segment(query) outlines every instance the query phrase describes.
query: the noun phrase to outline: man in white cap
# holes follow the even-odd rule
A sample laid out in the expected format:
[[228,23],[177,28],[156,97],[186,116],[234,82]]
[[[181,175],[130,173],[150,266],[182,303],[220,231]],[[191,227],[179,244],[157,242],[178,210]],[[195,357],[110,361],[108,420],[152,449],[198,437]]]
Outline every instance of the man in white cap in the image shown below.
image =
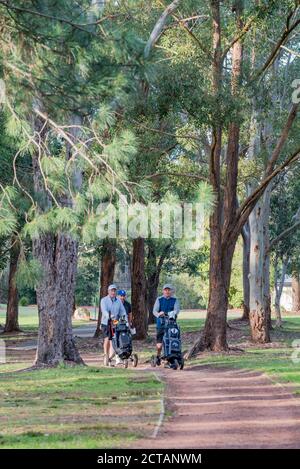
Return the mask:
[[171,284],[165,284],[163,287],[163,296],[157,298],[153,308],[153,314],[156,318],[156,325],[157,331],[156,340],[157,356],[156,361],[157,365],[161,365],[161,355],[163,338],[165,327],[164,319],[164,315],[172,311],[174,311],[178,316],[180,309],[179,300],[173,295],[174,289]]
[[108,286],[108,295],[101,299],[101,310],[102,314],[101,321],[101,326],[102,332],[104,336],[104,366],[112,366],[112,359],[114,355],[114,352],[112,344],[112,319],[119,319],[125,317],[126,321],[128,321],[127,314],[123,304],[117,296],[117,286],[113,284]]

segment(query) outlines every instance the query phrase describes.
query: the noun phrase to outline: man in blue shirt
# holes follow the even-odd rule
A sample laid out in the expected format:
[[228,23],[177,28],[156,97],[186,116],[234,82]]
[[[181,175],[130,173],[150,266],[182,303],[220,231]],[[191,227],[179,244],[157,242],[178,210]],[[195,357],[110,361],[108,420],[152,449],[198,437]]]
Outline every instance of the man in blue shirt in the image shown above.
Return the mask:
[[162,346],[164,331],[164,321],[163,316],[171,311],[175,311],[176,315],[179,315],[180,307],[178,299],[172,295],[174,288],[169,284],[165,284],[163,288],[163,296],[157,298],[153,308],[153,314],[156,318],[157,335],[156,336],[157,359],[156,360],[158,366],[161,362],[161,356]]
[[104,337],[104,366],[112,366],[112,359],[114,355],[114,352],[112,344],[112,319],[120,319],[124,316],[127,322],[128,322],[127,314],[123,304],[116,296],[117,292],[117,287],[113,284],[108,287],[108,295],[101,299],[101,311],[102,315],[101,320],[101,327]]
[[125,290],[118,290],[118,297],[121,301],[126,311],[128,319],[130,326],[132,325],[132,310],[131,303],[125,298],[127,298],[127,294]]

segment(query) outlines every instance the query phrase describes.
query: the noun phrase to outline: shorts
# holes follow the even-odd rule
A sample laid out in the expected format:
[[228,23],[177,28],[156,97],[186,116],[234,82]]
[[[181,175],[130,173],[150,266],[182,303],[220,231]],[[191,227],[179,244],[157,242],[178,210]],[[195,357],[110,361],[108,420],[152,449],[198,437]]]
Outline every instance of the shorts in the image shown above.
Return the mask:
[[112,340],[112,333],[111,328],[107,325],[101,324],[101,327],[102,333],[104,337],[105,338],[109,338],[107,339]]
[[164,326],[156,329],[156,343],[160,343],[159,344],[163,342],[163,338],[165,330]]

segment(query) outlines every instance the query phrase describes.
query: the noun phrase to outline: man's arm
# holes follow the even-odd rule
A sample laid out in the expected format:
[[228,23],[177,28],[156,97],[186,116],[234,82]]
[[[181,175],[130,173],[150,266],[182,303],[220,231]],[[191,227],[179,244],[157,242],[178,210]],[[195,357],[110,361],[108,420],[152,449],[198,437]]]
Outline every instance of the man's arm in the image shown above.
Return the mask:
[[159,312],[159,298],[157,298],[154,305],[153,310],[153,315],[157,318],[158,318],[160,313]]
[[101,300],[100,304],[102,316],[101,322],[104,324],[107,324],[109,317],[109,312],[107,306],[107,302],[105,297],[104,296]]
[[125,316],[126,321],[128,322],[128,318],[126,310],[122,302],[121,301],[120,299],[119,301],[120,305],[119,310],[119,317],[121,318]]
[[174,311],[176,314],[177,315],[178,315],[180,311],[180,306],[179,301],[176,297],[176,300],[174,306]]
[[133,322],[132,308],[130,303],[128,301],[128,320],[131,325]]

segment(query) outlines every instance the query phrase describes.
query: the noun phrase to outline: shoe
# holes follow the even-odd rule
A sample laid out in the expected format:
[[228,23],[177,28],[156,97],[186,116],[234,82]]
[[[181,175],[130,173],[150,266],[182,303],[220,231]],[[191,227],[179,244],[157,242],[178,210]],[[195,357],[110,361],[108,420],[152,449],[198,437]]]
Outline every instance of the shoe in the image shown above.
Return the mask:
[[168,368],[168,369],[172,368],[171,364],[168,362],[166,362],[164,366],[164,368]]
[[105,354],[103,360],[103,362],[104,366],[108,366],[109,362],[107,354]]
[[115,361],[116,366],[121,365],[119,364],[123,364],[123,360],[120,359],[119,356],[116,356],[116,363]]
[[114,367],[115,366],[112,360],[112,358],[109,358],[108,361],[108,366],[110,367]]

